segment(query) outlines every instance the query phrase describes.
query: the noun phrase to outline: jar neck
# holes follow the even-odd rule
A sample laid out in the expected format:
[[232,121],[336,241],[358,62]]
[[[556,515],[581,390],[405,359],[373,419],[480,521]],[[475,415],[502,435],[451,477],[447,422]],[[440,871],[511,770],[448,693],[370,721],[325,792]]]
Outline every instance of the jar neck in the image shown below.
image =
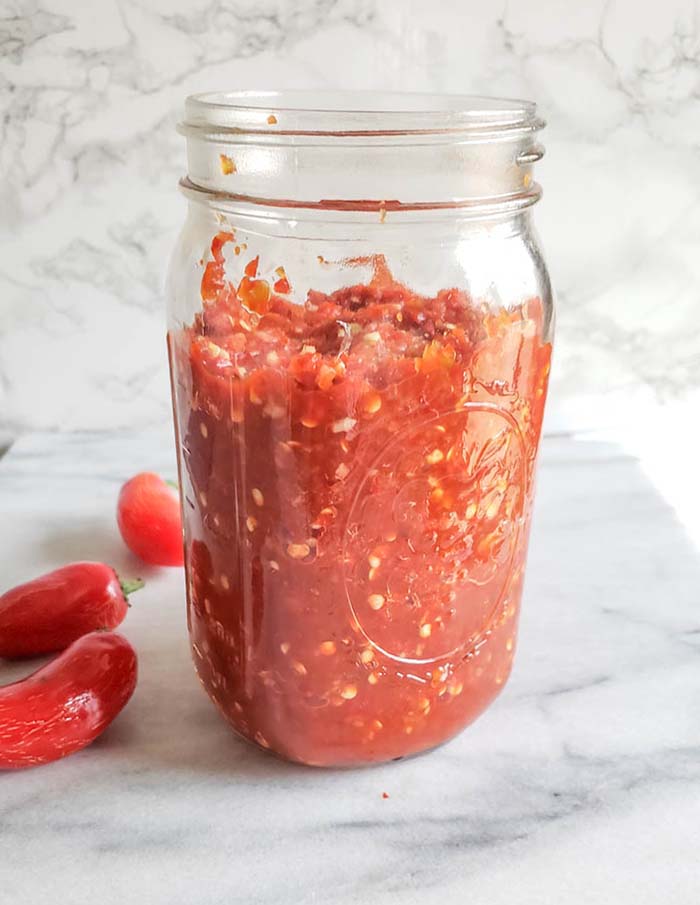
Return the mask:
[[385,214],[362,210],[333,210],[307,207],[291,209],[267,204],[263,205],[182,187],[187,198],[190,221],[202,225],[208,233],[213,230],[230,228],[243,229],[252,234],[309,240],[347,241],[348,236],[360,237],[370,245],[379,246],[389,241],[409,244],[415,241],[416,229],[420,229],[421,247],[433,243],[451,243],[457,238],[470,239],[482,236],[493,238],[507,238],[531,233],[533,229],[532,207],[509,209],[495,207],[491,210],[434,208],[390,211]]
[[190,97],[181,131],[187,136],[188,176],[182,187],[195,200],[215,199],[221,204],[281,210],[373,214],[382,219],[390,215],[441,210],[479,216],[516,212],[533,204],[540,197],[540,188],[533,179],[532,166],[544,153],[536,139],[543,122],[536,117],[534,104],[475,98],[410,95],[374,95],[353,101],[357,108],[352,110],[350,97],[342,94],[326,96],[325,108],[302,107],[298,94],[233,94]]

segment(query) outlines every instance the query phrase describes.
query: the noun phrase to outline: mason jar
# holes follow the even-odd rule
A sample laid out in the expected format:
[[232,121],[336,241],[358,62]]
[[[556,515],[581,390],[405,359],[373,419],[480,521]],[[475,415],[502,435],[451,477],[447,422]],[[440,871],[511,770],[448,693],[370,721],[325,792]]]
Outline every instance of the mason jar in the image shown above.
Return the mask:
[[534,486],[534,473],[550,364],[553,312],[551,287],[531,218],[540,192],[531,170],[543,152],[536,139],[543,124],[530,102],[462,96],[360,93],[228,93],[190,96],[181,130],[187,139],[188,175],[180,182],[189,210],[170,267],[168,338],[185,536],[188,623],[195,666],[201,682],[225,718],[245,738],[290,760],[313,765],[353,765],[395,759],[432,748],[455,735],[488,707],[508,679],[514,654]]

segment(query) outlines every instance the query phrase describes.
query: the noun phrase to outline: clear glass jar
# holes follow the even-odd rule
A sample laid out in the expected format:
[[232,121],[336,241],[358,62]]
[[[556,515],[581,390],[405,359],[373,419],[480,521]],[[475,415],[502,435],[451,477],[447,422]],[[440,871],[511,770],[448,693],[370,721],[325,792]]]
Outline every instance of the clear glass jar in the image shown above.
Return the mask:
[[190,210],[175,250],[169,277],[169,346],[185,532],[189,628],[197,673],[221,712],[242,736],[287,758],[313,765],[351,765],[398,758],[437,746],[475,719],[497,695],[508,677],[513,657],[533,494],[534,469],[549,373],[553,311],[549,279],[531,223],[531,208],[540,195],[531,167],[543,154],[535,139],[542,125],[531,103],[452,96],[274,93],[229,93],[191,97],[181,131],[187,136],[189,175],[181,184]]

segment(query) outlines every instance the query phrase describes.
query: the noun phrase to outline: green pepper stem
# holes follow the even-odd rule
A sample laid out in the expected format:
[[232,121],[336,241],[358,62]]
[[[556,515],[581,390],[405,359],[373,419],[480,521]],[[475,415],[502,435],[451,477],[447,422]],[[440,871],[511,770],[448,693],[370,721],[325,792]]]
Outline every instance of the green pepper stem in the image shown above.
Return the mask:
[[144,587],[145,583],[142,579],[138,578],[128,580],[119,578],[119,583],[123,593],[126,598],[134,592]]

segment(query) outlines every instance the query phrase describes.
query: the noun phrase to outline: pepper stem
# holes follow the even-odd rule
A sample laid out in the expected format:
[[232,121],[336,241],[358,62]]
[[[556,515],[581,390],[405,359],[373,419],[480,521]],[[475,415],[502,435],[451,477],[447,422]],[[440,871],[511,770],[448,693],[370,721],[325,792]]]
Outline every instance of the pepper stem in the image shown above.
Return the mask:
[[123,593],[126,598],[134,592],[144,587],[145,583],[142,579],[138,578],[128,580],[119,578],[119,583]]
[[178,483],[169,479],[165,479],[165,483],[169,486],[173,488],[177,491],[179,491],[179,487]]

